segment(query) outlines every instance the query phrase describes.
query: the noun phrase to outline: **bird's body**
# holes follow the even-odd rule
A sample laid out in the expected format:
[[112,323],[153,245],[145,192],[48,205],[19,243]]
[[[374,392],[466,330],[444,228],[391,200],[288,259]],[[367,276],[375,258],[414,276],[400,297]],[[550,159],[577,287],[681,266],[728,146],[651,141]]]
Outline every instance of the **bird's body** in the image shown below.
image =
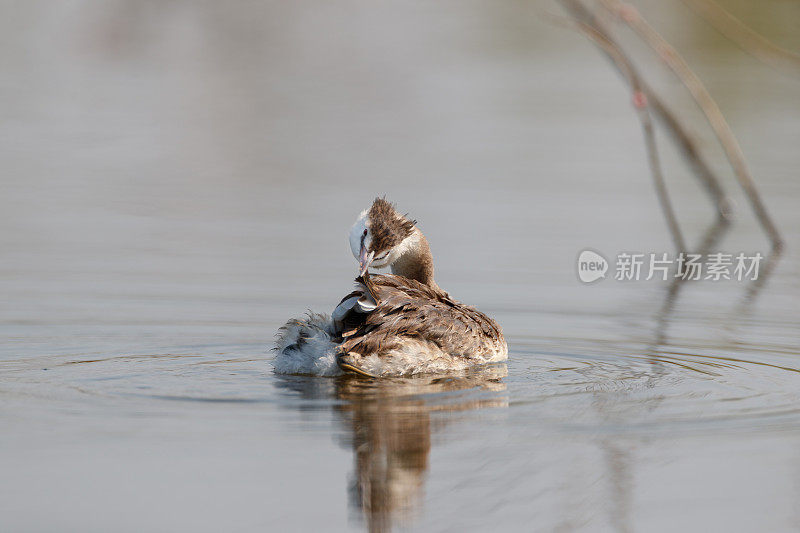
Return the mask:
[[[393,275],[375,275],[360,279],[359,289],[346,297],[335,311],[334,329],[339,353],[339,366],[348,370],[374,375],[434,372],[461,369],[477,364],[506,360],[507,348],[500,327],[484,314],[453,299],[444,291],[401,276]],[[375,308],[363,313],[358,302],[367,300],[369,306],[375,301]]]
[[[484,314],[451,298],[433,279],[433,263],[427,240],[411,221],[397,214],[389,203],[379,198],[370,210],[363,212],[350,234],[354,253],[361,261],[361,271],[355,290],[343,298],[330,317],[311,313],[306,320],[290,320],[280,331],[277,344],[276,368],[279,372],[330,375],[343,371],[373,376],[403,375],[427,372],[444,372],[507,359],[507,346],[499,325]],[[379,261],[392,268],[392,275],[370,275],[366,268]]]

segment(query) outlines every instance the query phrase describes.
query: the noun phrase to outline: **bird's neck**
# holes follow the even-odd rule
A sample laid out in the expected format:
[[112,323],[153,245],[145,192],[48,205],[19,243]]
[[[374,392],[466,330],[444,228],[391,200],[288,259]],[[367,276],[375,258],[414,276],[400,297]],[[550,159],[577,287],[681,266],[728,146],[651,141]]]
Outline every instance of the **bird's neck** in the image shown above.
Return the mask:
[[398,258],[391,266],[392,273],[398,275],[421,282],[434,288],[438,289],[438,286],[434,280],[434,270],[433,259],[427,239],[418,229],[414,229],[414,233],[408,238],[408,243],[404,243],[403,251]]

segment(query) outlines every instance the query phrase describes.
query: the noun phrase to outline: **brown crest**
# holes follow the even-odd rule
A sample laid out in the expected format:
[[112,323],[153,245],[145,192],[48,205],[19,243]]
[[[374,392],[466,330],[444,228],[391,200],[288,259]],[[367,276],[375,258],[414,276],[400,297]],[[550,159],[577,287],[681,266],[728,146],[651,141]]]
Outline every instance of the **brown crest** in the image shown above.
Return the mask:
[[370,228],[372,236],[371,251],[378,255],[396,246],[413,232],[416,222],[398,213],[393,205],[384,198],[376,198],[368,213],[368,217],[370,221]]

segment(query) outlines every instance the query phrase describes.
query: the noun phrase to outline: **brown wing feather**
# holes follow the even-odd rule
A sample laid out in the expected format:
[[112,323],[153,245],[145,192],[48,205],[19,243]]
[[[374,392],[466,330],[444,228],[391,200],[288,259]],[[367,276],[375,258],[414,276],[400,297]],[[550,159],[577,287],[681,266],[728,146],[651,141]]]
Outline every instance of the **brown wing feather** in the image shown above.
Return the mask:
[[360,355],[382,355],[400,347],[404,339],[410,338],[421,339],[435,344],[446,353],[466,358],[478,357],[497,349],[500,344],[505,344],[501,330],[494,321],[472,307],[464,305],[453,299],[444,291],[410,279],[394,275],[373,275],[358,279],[379,305],[370,313],[349,313],[344,321],[345,325],[340,333],[342,340],[340,350],[344,353],[356,353]]

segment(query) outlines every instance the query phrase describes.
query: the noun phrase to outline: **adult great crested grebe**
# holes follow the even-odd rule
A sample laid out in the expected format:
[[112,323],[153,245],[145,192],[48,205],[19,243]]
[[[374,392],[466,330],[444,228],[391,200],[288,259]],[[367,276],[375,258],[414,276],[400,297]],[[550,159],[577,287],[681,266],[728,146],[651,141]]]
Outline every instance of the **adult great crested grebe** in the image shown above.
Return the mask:
[[[392,204],[378,197],[369,209],[362,212],[351,229],[349,239],[353,254],[359,262],[360,271],[355,290],[343,298],[330,317],[310,312],[306,319],[291,319],[279,330],[276,345],[275,369],[278,373],[332,375],[345,371],[371,376],[390,376],[459,370],[478,364],[507,360],[507,345],[499,325],[484,314],[451,298],[448,293],[440,289],[434,280],[434,267],[428,241],[412,220],[398,213]],[[370,267],[391,267],[392,275],[369,275]]]

